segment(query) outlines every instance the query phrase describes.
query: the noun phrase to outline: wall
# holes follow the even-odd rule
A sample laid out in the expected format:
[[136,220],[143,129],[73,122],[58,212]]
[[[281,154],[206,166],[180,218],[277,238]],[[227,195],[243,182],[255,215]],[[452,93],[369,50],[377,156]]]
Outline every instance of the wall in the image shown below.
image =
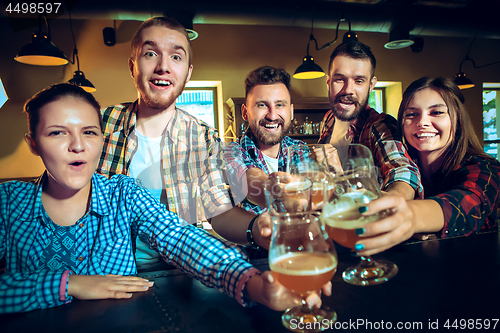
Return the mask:
[[[231,97],[244,97],[243,81],[247,73],[257,67],[265,64],[283,68],[292,74],[300,64],[305,53],[310,29],[290,27],[209,25],[194,25],[200,36],[193,42],[194,58],[192,80],[222,80],[223,101]],[[0,75],[10,99],[0,110],[0,178],[25,177],[39,175],[44,169],[38,158],[32,156],[23,140],[26,129],[25,117],[21,113],[23,103],[36,92],[50,84],[69,80],[76,69],[76,65],[53,67],[32,66],[18,63],[13,59],[20,48],[30,40],[35,27],[14,33],[7,18],[0,18]],[[134,100],[137,94],[128,71],[129,43],[131,35],[139,22],[117,22],[117,44],[112,47],[104,46],[101,29],[114,23],[110,20],[72,20],[80,58],[80,68],[97,89],[94,94],[103,106]],[[383,48],[383,44],[388,41],[388,34],[358,32],[359,40],[371,46],[378,61],[376,75],[380,81],[401,81],[403,90],[414,80],[425,75],[453,77],[457,72],[471,42],[471,38],[424,37],[425,43],[422,53],[413,53],[410,49],[388,50]],[[476,84],[475,88],[464,91],[466,102],[475,129],[482,139],[481,82],[500,82],[500,64],[475,70],[469,62],[463,65],[463,70]],[[474,44],[470,56],[480,65],[497,61],[500,56],[500,40],[477,39]],[[68,55],[72,55],[73,45],[68,19],[63,18],[50,22],[53,42]],[[328,96],[324,79],[308,80],[292,80],[292,97]],[[327,70],[329,56],[336,44],[318,53],[312,46],[310,53],[323,69]],[[326,29],[313,29],[320,46],[334,39],[335,31]]]

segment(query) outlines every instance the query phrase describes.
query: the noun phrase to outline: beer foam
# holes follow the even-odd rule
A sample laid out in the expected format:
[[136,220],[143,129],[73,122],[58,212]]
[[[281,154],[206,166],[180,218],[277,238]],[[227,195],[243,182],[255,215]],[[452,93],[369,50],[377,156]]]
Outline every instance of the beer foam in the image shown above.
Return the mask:
[[[271,270],[283,274],[297,276],[305,276],[326,273],[337,268],[337,259],[330,253],[299,253],[288,253],[278,257],[271,261],[269,265]],[[316,269],[317,266],[325,267],[321,269]],[[279,263],[281,265],[275,265]]]
[[356,229],[369,222],[377,221],[379,218],[378,214],[374,215],[363,215],[359,213],[359,208],[365,204],[376,198],[376,195],[369,191],[363,190],[361,191],[354,191],[343,194],[333,201],[326,204],[320,216],[321,221],[325,224],[329,226],[341,229]]
[[285,184],[284,188],[285,188],[286,191],[294,192],[306,190],[310,187],[311,183],[310,181],[296,181],[289,183]]

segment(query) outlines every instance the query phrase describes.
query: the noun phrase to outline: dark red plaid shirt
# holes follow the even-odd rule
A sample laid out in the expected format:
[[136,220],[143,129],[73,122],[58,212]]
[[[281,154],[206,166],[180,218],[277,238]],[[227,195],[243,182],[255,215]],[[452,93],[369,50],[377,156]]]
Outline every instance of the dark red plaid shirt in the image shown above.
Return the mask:
[[434,174],[430,180],[424,183],[426,199],[433,199],[441,205],[444,216],[444,227],[440,232],[440,237],[449,237],[469,234],[481,230],[493,229],[498,227],[497,212],[499,198],[500,178],[500,163],[492,158],[488,159],[480,156],[471,156],[464,159],[459,168],[445,177],[440,173]]
[[[380,169],[379,174],[380,182],[383,184],[382,189],[397,181],[401,181],[407,183],[415,189],[417,196],[423,198],[423,187],[421,183],[421,176],[418,167],[411,159],[404,146],[399,133],[396,119],[390,115],[384,114],[380,114],[372,108],[367,107],[350,125],[346,135],[346,141],[349,142],[362,144],[368,147],[372,152],[375,164]],[[321,133],[318,143],[330,143],[332,133],[335,122],[335,116],[331,110],[326,113],[321,124]]]

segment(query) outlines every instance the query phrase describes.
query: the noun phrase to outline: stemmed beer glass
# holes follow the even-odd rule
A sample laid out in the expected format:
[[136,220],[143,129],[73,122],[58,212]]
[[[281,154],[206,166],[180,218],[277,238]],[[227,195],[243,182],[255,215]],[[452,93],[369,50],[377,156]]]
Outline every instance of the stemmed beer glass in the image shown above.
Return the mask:
[[293,145],[288,147],[287,158],[287,167],[286,172],[292,175],[300,175],[309,179],[313,182],[312,197],[312,206],[316,209],[320,209],[323,203],[325,186],[326,187],[326,191],[331,193],[333,190],[333,185],[329,180],[329,176],[333,166],[331,165],[328,157],[331,156],[331,151],[334,150],[333,145],[329,144],[305,144],[303,145]]
[[[381,196],[377,175],[371,152],[367,147],[359,144],[352,144],[344,147],[336,147],[341,166],[333,177],[334,189],[332,196],[325,195],[326,203],[321,214],[321,218],[330,237],[337,243],[354,250],[355,243],[361,239],[356,233],[356,229],[362,228],[364,224],[377,221],[390,213],[386,211],[371,215],[363,215],[358,211],[360,207]],[[373,285],[386,282],[397,274],[398,268],[394,263],[386,260],[375,260],[368,256],[361,256],[361,261],[357,266],[348,268],[343,274],[343,279],[347,282],[354,285]]]
[[282,322],[285,327],[295,332],[317,332],[325,329],[322,321],[334,322],[337,317],[336,313],[324,307],[317,309],[307,307],[305,299],[312,291],[320,292],[322,286],[332,279],[337,269],[337,255],[333,243],[324,230],[316,212],[310,210],[312,182],[305,177],[293,176],[293,181],[282,184],[269,180],[266,184],[266,194],[269,212],[273,223],[271,242],[269,250],[269,265],[274,277],[286,288],[303,296],[302,305],[286,310],[282,316]]

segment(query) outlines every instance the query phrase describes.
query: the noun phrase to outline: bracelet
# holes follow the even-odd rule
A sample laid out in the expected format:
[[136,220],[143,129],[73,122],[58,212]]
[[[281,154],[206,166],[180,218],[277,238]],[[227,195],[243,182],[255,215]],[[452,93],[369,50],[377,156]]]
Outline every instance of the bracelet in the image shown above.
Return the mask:
[[255,215],[257,216],[253,217],[248,226],[246,233],[248,244],[249,245],[253,246],[256,245],[255,240],[254,240],[252,231],[255,220],[259,217],[259,215]]

